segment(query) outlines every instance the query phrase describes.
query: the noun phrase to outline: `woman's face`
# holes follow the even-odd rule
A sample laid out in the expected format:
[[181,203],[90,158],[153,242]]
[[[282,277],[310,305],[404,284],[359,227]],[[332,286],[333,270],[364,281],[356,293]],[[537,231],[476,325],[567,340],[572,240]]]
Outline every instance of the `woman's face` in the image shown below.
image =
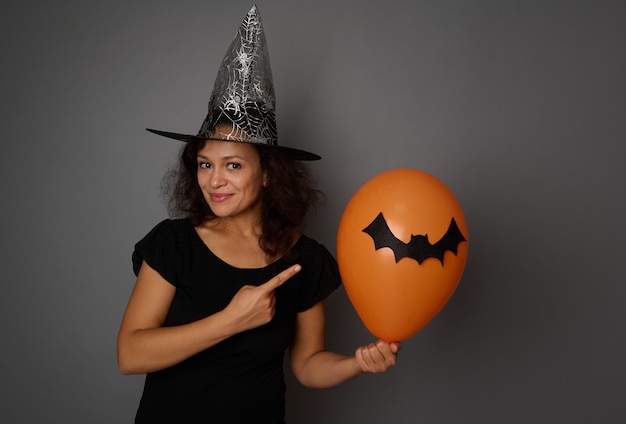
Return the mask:
[[264,184],[265,178],[260,162],[259,154],[254,145],[242,142],[218,141],[208,140],[197,155],[197,179],[206,201],[215,215],[219,217],[239,217],[248,215],[255,220],[260,216],[261,210],[260,195]]

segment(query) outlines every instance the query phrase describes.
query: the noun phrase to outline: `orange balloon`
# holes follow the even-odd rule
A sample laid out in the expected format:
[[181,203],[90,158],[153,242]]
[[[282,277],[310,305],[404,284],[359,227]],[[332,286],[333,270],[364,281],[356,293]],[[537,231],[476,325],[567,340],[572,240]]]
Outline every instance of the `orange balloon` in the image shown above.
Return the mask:
[[468,252],[468,233],[463,211],[451,191],[438,179],[423,171],[407,168],[398,168],[379,174],[367,182],[356,192],[347,205],[340,221],[337,238],[337,261],[347,295],[364,325],[375,336],[388,342],[406,340],[425,326],[444,306],[455,291],[464,270]]

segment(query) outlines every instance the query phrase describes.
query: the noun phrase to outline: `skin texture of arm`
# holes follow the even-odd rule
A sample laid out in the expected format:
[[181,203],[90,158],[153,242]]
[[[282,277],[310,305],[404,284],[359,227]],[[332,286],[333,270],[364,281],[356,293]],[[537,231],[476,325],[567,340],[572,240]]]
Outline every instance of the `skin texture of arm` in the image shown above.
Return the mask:
[[165,319],[176,289],[153,269],[144,262],[141,268],[118,334],[118,367],[123,374],[139,374],[157,371],[178,363],[203,350],[208,348],[237,333],[265,324],[272,319],[275,309],[274,290],[300,270],[300,265],[295,265],[285,270],[261,286],[243,286],[224,310],[192,323],[171,327],[163,327]]
[[387,343],[380,340],[367,346],[357,348],[354,356],[347,356],[325,350],[325,331],[324,306],[323,302],[319,302],[306,311],[299,313],[297,317],[295,338],[290,350],[290,362],[292,370],[297,379],[305,386],[313,388],[325,388],[334,386],[368,372],[373,373],[384,372],[396,363],[398,353],[401,347],[399,343]]

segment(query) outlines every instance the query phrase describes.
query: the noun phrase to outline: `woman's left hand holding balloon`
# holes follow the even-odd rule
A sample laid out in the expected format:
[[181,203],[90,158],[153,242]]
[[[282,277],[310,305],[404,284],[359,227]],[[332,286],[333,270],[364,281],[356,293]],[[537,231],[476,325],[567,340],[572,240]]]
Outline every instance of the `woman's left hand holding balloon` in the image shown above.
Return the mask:
[[388,343],[382,340],[379,340],[368,345],[357,348],[355,352],[355,358],[358,366],[363,372],[370,373],[378,373],[387,371],[391,367],[395,365],[397,361],[397,356],[401,348],[401,343],[397,342]]

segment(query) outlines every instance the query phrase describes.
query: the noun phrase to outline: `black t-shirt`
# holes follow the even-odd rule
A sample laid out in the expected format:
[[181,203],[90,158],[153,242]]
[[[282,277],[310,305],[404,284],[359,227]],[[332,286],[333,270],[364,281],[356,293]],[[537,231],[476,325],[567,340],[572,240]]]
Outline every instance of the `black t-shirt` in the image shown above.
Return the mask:
[[296,314],[307,309],[326,297],[341,284],[336,261],[324,246],[303,235],[293,247],[297,255],[294,260],[281,259],[266,267],[254,269],[242,269],[231,266],[214,255],[202,241],[188,220],[163,220],[137,244],[133,253],[133,268],[137,274],[143,260],[177,289],[164,325],[172,326],[190,323],[222,310],[243,285],[260,285],[291,265],[297,263],[302,265],[302,270],[276,290],[276,312],[272,321],[260,327],[237,334],[167,369],[147,374],[143,393],[135,423],[284,423],[284,394],[285,390],[282,360],[286,349],[292,341]]

